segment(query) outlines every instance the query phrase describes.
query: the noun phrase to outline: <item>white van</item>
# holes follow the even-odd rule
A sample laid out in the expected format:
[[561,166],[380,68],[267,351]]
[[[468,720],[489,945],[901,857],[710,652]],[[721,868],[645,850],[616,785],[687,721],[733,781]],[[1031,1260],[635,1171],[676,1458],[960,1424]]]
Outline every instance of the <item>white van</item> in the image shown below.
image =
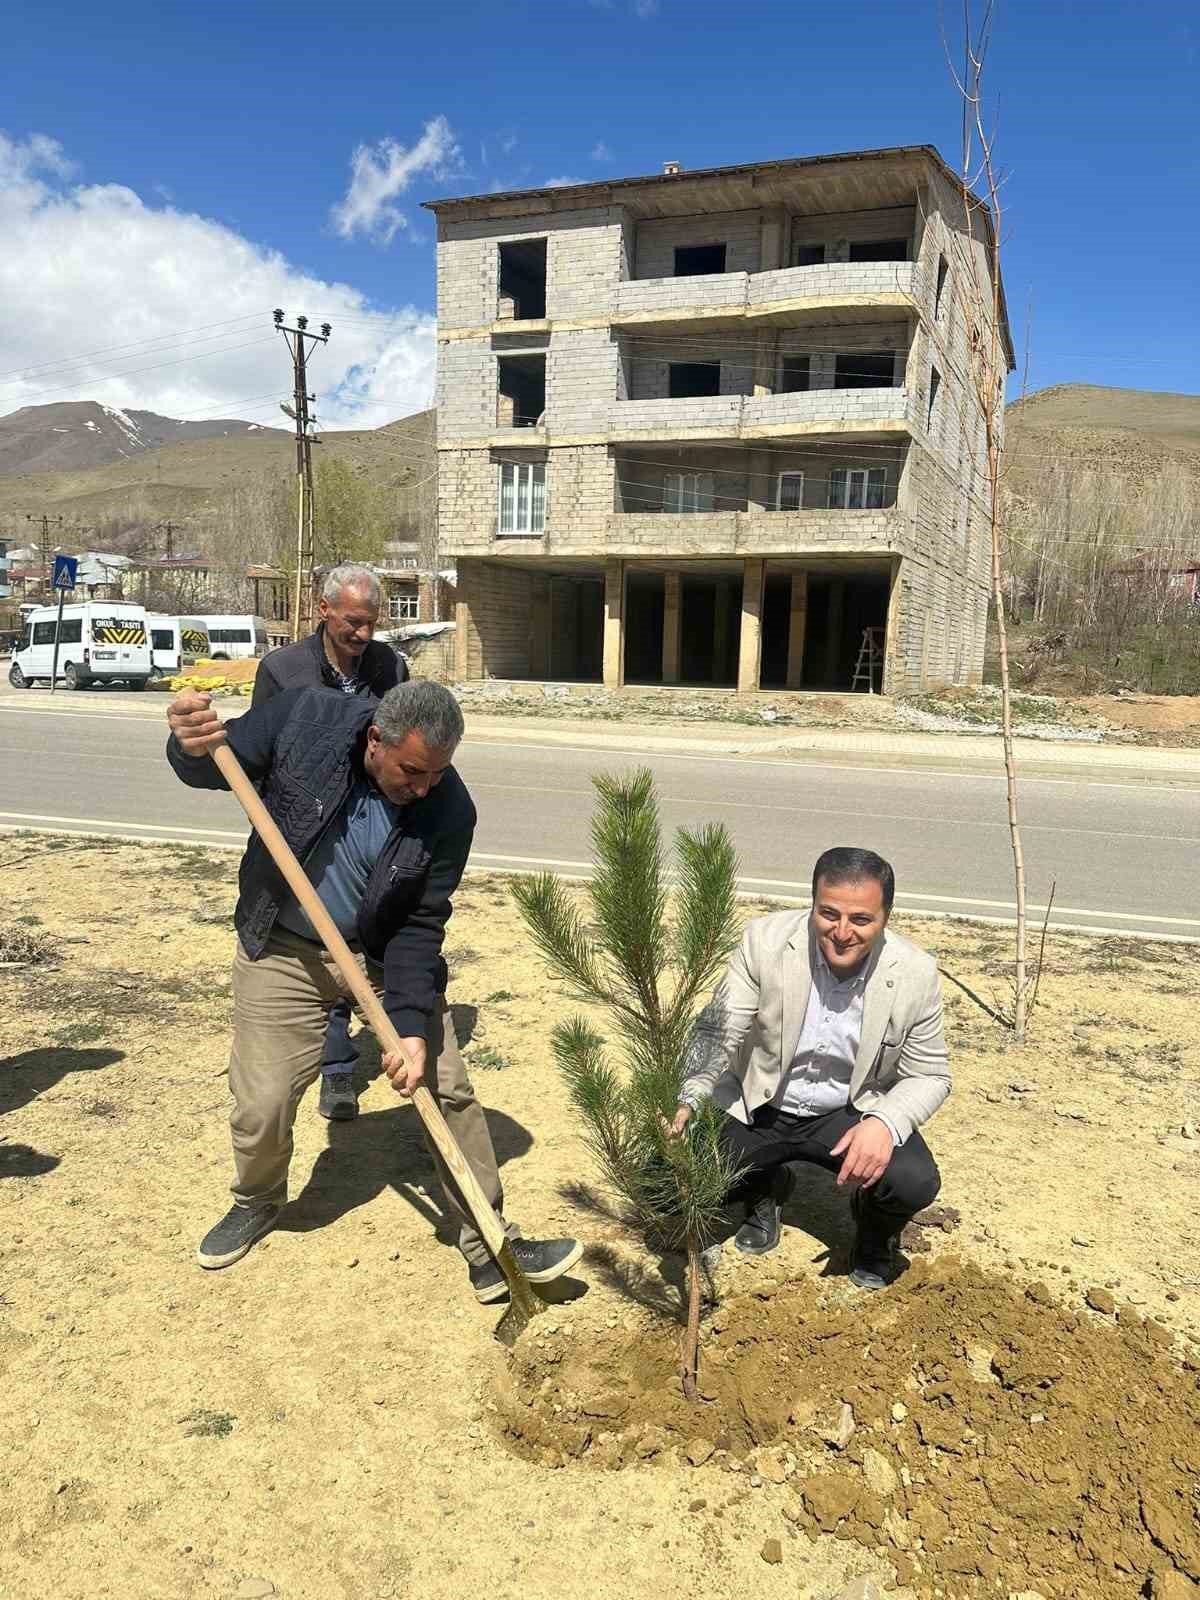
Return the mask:
[[[71,689],[81,689],[94,682],[124,682],[128,687],[143,690],[152,672],[145,609],[137,604],[95,601],[64,606],[59,637],[57,676]],[[38,607],[27,616],[22,639],[12,658],[8,681],[15,687],[28,687],[38,680],[51,681],[58,607]]]
[[208,615],[207,616],[180,618],[184,626],[202,628],[207,632],[211,654],[209,659],[218,660],[250,659],[266,655],[269,647],[266,620],[261,617],[242,615]]
[[207,630],[199,625],[199,620],[148,613],[147,620],[150,636],[152,677],[172,676],[199,659],[209,657],[210,643]]

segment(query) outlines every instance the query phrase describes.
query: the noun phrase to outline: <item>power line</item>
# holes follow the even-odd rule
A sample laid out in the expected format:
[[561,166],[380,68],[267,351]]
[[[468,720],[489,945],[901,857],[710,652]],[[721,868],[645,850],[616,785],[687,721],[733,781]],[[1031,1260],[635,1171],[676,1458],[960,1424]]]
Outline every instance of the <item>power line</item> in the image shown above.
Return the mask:
[[259,311],[219,322],[201,325],[194,329],[174,331],[121,345],[104,347],[80,353],[76,356],[27,368],[8,369],[0,372],[0,380],[10,377],[35,376],[40,373],[63,367],[72,368],[91,357],[119,352],[123,350],[136,352],[144,347],[167,342],[170,347],[191,342],[189,335],[205,333],[208,328],[228,327],[240,323],[255,321],[263,313]]

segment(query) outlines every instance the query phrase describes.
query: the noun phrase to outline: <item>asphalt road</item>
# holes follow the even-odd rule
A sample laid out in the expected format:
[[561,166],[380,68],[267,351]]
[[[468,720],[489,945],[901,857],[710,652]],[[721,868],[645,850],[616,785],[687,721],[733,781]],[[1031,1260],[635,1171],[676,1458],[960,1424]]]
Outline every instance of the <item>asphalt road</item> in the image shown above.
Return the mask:
[[[729,827],[740,855],[744,889],[770,895],[803,896],[808,868],[818,852],[835,843],[867,844],[893,860],[901,908],[1004,919],[1012,915],[1012,873],[1002,782],[989,775],[855,766],[840,761],[644,754],[612,749],[612,753],[537,742],[536,732],[515,728],[513,740],[465,743],[457,762],[481,813],[473,861],[476,866],[524,870],[543,863],[563,872],[587,871],[591,772],[649,765],[656,777],[665,822],[672,827],[721,820]],[[130,695],[5,692],[0,695],[0,827],[50,827],[235,846],[246,836],[240,811],[232,796],[188,791],[165,764],[162,704]],[[1055,880],[1055,924],[1200,939],[1200,795],[1187,788],[1036,778],[1022,780],[1021,793],[1031,901],[1040,908]]]

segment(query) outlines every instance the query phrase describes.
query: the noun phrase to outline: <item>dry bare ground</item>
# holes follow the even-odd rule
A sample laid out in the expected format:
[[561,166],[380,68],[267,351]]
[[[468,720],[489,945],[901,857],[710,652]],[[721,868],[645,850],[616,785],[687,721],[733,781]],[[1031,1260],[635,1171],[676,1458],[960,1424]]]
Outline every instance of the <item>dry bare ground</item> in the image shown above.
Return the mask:
[[[291,1600],[483,1594],[541,1599],[703,1595],[826,1600],[855,1572],[891,1578],[887,1549],[819,1534],[782,1456],[766,1474],[719,1448],[694,1468],[683,1451],[655,1446],[620,1472],[547,1466],[501,1434],[512,1411],[508,1359],[491,1338],[497,1312],[475,1306],[457,1253],[440,1237],[436,1193],[413,1113],[375,1076],[356,1124],[326,1126],[309,1095],[299,1113],[292,1204],[279,1231],[232,1270],[203,1274],[193,1262],[194,1243],[227,1204],[226,1079],[234,857],[200,850],[11,834],[0,840],[9,964],[2,967],[0,1352],[6,1396],[0,1478],[0,1593],[73,1597],[279,1595]],[[1190,1137],[1200,1077],[1195,1019],[1200,980],[1190,946],[1052,937],[1031,1047],[1017,1055],[969,999],[946,986],[957,1090],[930,1130],[959,1226],[933,1245],[1007,1277],[1019,1288],[1037,1279],[1087,1328],[1108,1319],[1083,1307],[1086,1290],[1108,1287],[1128,1328],[1150,1314],[1176,1334],[1176,1355],[1187,1356],[1200,1332],[1200,1270],[1194,1232],[1200,1141]],[[613,1337],[669,1342],[675,1332],[652,1308],[674,1303],[679,1265],[654,1254],[585,1187],[593,1177],[549,1057],[548,1028],[569,1006],[528,947],[501,878],[471,878],[451,923],[452,1001],[503,1166],[510,1212],[528,1231],[586,1236],[585,1295],[539,1321],[553,1330],[531,1367],[552,1374],[556,1343],[576,1364]],[[777,1258],[722,1265],[722,1287],[777,1318],[795,1303],[853,1322],[855,1299],[841,1275],[848,1227],[844,1204],[824,1179],[804,1185]],[[1037,1589],[1050,1599],[1141,1593],[1149,1571],[1175,1570],[1158,1546],[1147,1570],[1032,1583],[1023,1555],[1004,1555],[999,1575],[941,1579],[947,1597]],[[985,998],[999,988],[1007,934],[994,928],[905,920],[904,927]],[[1060,1516],[1062,1490],[1027,1486],[1027,1551],[1051,1536],[1037,1518],[1042,1495]],[[728,1335],[709,1329],[713,1369],[728,1361]],[[1108,1391],[1093,1397],[1100,1416],[1132,1403]],[[815,1391],[816,1411],[842,1397]]]

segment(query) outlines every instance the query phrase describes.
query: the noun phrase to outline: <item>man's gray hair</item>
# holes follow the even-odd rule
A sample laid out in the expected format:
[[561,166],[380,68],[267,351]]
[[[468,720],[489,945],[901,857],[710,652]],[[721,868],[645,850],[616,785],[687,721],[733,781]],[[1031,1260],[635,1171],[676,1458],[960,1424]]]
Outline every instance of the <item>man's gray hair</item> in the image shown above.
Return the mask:
[[322,586],[321,595],[326,601],[335,602],[346,589],[358,590],[363,592],[372,608],[378,610],[381,602],[381,586],[377,575],[369,568],[363,565],[346,563],[333,568],[327,573]]
[[399,743],[411,732],[416,732],[432,750],[445,750],[461,742],[464,730],[463,712],[453,694],[444,686],[428,680],[411,680],[395,686],[385,694],[376,709],[373,720],[384,743],[391,745]]

